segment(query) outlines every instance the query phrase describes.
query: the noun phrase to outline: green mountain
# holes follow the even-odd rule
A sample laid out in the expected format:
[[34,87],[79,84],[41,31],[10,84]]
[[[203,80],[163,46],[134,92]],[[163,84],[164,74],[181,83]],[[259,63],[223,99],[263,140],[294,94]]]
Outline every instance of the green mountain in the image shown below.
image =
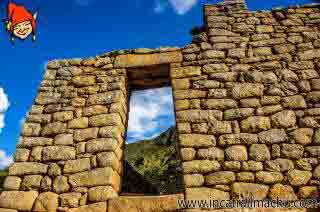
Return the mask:
[[[127,144],[125,153],[129,168],[125,167],[122,192],[126,193],[140,193],[156,195],[157,194],[168,194],[179,193],[181,190],[181,181],[180,163],[177,159],[176,127],[172,127],[162,133],[157,137],[153,139],[141,141],[135,143]],[[140,175],[138,182],[133,184],[132,181],[137,181],[137,177],[132,177],[132,175]],[[145,187],[141,185],[146,185]]]

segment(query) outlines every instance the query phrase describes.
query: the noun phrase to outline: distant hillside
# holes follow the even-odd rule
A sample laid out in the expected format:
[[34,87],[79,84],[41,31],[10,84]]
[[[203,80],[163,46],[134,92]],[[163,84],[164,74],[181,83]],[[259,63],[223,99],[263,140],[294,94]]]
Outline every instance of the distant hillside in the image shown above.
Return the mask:
[[152,187],[156,187],[158,191],[155,193],[154,191],[150,192],[150,189],[144,189],[138,188],[130,183],[131,180],[127,180],[131,174],[130,170],[126,169],[125,174],[123,189],[123,192],[128,193],[135,193],[166,194],[179,193],[181,190],[181,174],[179,170],[179,166],[180,162],[177,160],[176,143],[176,127],[172,127],[154,139],[137,142],[126,145],[126,159],[132,168],[141,175],[142,179],[152,184]]

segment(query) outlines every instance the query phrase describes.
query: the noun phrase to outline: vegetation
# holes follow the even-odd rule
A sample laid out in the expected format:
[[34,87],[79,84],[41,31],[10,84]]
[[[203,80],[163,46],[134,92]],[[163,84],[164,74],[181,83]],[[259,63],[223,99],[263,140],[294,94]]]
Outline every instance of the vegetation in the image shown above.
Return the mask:
[[[141,175],[144,180],[151,183],[155,187],[157,188],[157,194],[164,194],[179,193],[181,186],[181,175],[179,171],[180,163],[177,159],[176,146],[176,130],[173,126],[165,132],[161,134],[157,137],[153,139],[129,144],[127,144],[126,149],[126,159],[130,165],[137,173]],[[137,190],[129,187],[128,182],[124,187],[124,191],[130,193],[132,189]],[[125,176],[131,175],[129,171],[125,169],[126,171]],[[144,191],[139,191],[145,193],[150,193],[149,189]]]

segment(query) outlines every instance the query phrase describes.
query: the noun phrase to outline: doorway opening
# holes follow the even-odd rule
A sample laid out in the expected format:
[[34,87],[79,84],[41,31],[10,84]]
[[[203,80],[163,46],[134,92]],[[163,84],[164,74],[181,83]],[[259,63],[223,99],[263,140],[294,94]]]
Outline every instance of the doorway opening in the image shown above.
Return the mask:
[[172,90],[169,78],[169,66],[158,66],[149,68],[133,69],[128,71],[129,101],[129,116],[126,137],[124,171],[122,189],[122,195],[159,195],[180,193],[182,188],[182,181],[180,163],[178,154],[176,126]]

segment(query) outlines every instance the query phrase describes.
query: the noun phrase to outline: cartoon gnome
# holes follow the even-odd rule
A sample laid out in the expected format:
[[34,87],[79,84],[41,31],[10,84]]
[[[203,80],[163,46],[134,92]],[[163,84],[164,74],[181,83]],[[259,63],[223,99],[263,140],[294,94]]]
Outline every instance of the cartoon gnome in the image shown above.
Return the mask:
[[32,39],[34,42],[36,38],[36,24],[37,12],[33,14],[27,10],[24,6],[21,6],[10,2],[8,5],[8,18],[6,22],[6,27],[7,31],[11,34],[11,40],[13,43],[15,37],[20,38],[18,39],[25,40],[31,33],[33,34]]

